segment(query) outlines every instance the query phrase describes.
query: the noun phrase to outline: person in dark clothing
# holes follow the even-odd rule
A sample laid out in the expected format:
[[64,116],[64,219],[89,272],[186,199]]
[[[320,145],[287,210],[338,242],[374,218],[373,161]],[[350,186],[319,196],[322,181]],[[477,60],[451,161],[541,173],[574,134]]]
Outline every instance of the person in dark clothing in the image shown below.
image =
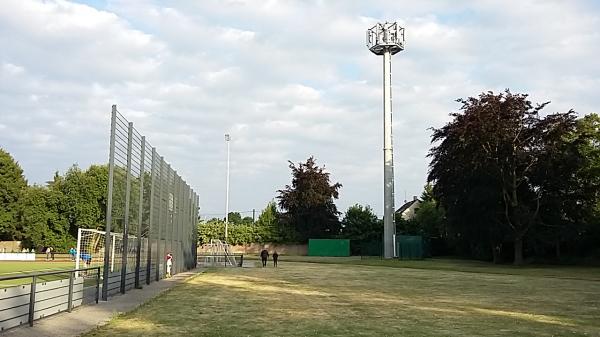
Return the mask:
[[277,267],[278,259],[279,254],[275,251],[274,252],[272,255],[273,260],[274,264],[274,267]]
[[262,266],[265,267],[266,267],[267,262],[269,254],[267,250],[265,249],[263,249],[260,254],[262,262]]

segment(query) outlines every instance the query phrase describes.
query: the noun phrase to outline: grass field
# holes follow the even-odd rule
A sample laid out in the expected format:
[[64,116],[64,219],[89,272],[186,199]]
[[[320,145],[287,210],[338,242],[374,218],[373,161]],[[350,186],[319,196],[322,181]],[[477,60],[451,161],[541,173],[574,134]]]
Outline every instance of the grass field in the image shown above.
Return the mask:
[[341,264],[333,264],[334,259],[323,263],[288,262],[284,260],[280,268],[213,269],[194,278],[155,299],[132,312],[116,318],[109,324],[90,333],[85,336],[152,336],[173,335],[214,336],[600,336],[600,281],[596,279],[598,269],[584,272],[578,268],[555,268],[559,276],[548,275],[547,268],[508,269],[487,264],[479,266],[476,272],[456,270],[475,267],[465,261],[415,261],[422,263],[408,268],[365,265],[340,259]]
[[[535,265],[515,266],[510,264],[496,265],[487,262],[472,260],[465,260],[449,258],[432,258],[421,260],[402,260],[394,259],[386,260],[378,258],[363,258],[355,256],[349,257],[325,257],[303,256],[284,256],[280,258],[285,262],[303,262],[333,264],[344,264],[374,266],[381,266],[397,268],[403,268],[436,270],[457,271],[479,273],[501,274],[559,278],[572,279],[583,279],[600,281],[600,267],[572,266],[542,265]],[[252,255],[245,255],[243,259],[260,261],[260,257]]]
[[[72,269],[74,268],[74,262],[35,261],[36,262],[22,261],[0,261],[0,276],[14,275],[26,273]],[[30,277],[25,279],[18,279],[14,280],[0,281],[0,288],[15,285],[31,283]],[[40,281],[47,280],[56,279],[56,276],[48,276],[50,277],[40,279]]]

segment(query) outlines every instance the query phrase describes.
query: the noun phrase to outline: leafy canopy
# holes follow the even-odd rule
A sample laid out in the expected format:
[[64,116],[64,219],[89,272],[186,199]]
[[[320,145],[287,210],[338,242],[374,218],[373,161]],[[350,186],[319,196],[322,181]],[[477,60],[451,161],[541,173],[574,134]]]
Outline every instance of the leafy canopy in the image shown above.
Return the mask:
[[300,241],[305,241],[311,238],[331,237],[339,234],[341,227],[338,217],[339,213],[333,200],[339,197],[339,189],[343,186],[339,183],[330,184],[330,175],[324,168],[317,165],[315,159],[311,156],[306,162],[296,165],[290,161],[289,166],[292,172],[292,183],[283,189],[278,191],[279,206],[285,211],[285,219],[298,233]]

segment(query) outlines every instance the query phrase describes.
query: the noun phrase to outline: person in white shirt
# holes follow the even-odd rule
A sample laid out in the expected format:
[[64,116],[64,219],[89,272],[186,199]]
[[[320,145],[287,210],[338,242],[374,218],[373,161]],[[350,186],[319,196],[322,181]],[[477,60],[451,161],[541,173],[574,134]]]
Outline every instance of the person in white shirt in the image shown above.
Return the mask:
[[171,253],[168,253],[166,257],[166,276],[167,278],[171,278],[172,277],[171,273],[173,256]]

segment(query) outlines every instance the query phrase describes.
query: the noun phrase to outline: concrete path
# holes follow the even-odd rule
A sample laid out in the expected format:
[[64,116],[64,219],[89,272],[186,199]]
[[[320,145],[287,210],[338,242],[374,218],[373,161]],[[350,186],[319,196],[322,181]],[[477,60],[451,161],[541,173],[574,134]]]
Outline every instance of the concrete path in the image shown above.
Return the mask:
[[17,327],[6,331],[0,334],[1,337],[7,336],[14,337],[51,337],[55,336],[59,337],[78,336],[91,330],[98,326],[102,326],[109,322],[111,318],[118,314],[127,312],[132,310],[163,292],[183,282],[189,278],[201,272],[200,268],[190,271],[177,274],[170,279],[164,279],[159,282],[154,282],[149,285],[144,285],[143,289],[134,289],[129,291],[123,295],[117,295],[110,298],[107,302],[101,301],[97,304],[90,304],[75,308],[71,313],[65,312],[35,321],[33,327],[25,326]]

